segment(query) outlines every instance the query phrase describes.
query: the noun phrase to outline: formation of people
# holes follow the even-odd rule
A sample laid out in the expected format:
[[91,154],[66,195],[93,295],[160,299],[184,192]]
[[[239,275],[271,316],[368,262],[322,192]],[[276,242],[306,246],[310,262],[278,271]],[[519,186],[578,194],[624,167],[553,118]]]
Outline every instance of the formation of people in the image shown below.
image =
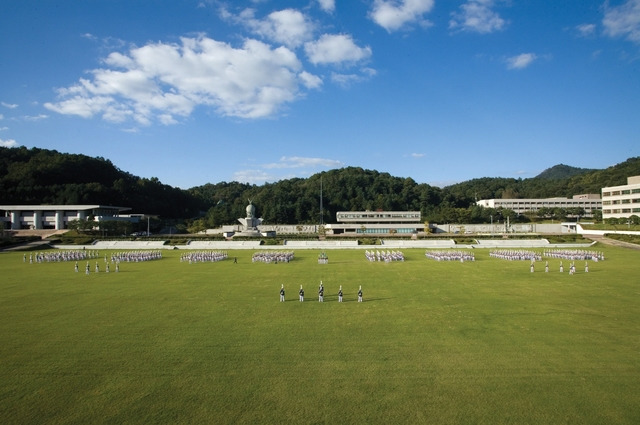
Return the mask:
[[252,262],[275,263],[279,262],[283,262],[287,263],[293,260],[294,256],[294,251],[261,251],[259,252],[255,252],[252,256]]
[[180,262],[188,262],[189,264],[201,262],[216,262],[224,260],[228,258],[227,252],[221,251],[197,251],[183,254],[180,257]]
[[475,261],[475,257],[474,253],[470,251],[448,250],[428,250],[424,253],[426,257],[437,261],[458,261],[462,262],[467,261]]
[[111,254],[111,262],[141,262],[157,260],[162,259],[162,254],[161,250],[148,250],[144,251],[124,251]]
[[522,261],[526,260],[535,261],[542,261],[542,255],[538,252],[527,250],[508,249],[490,250],[489,257],[512,261]]
[[581,250],[573,249],[575,250],[561,249],[556,249],[552,250],[544,250],[544,256],[548,258],[562,259],[573,260],[591,260],[595,262],[602,261],[605,259],[604,253],[597,251],[585,250]]
[[[30,263],[37,262],[37,263],[48,262],[54,262],[75,261],[87,259],[93,257],[88,257],[87,251],[83,250],[62,250],[58,251],[39,252],[34,254],[30,253],[28,259]],[[23,253],[23,262],[27,262],[27,255]]]
[[[322,281],[321,280],[318,289],[318,302],[324,302],[325,289]],[[305,292],[302,284],[298,292],[298,296],[299,302],[304,302]],[[284,284],[282,284],[279,292],[280,298],[280,302],[285,302],[285,291]],[[340,285],[337,294],[338,298],[338,302],[343,302],[344,296],[342,285]],[[363,292],[362,287],[360,284],[357,294],[357,302],[363,302]]]
[[403,262],[405,259],[404,255],[401,251],[377,250],[373,251],[365,250],[365,257],[371,262],[382,261],[387,262],[398,261]]

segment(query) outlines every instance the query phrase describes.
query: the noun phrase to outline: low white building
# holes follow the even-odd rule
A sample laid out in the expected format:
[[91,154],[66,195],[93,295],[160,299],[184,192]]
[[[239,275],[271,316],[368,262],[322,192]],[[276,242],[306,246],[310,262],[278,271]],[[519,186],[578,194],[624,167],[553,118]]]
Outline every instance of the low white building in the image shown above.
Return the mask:
[[425,227],[421,220],[421,211],[342,211],[336,213],[336,224],[324,224],[327,234],[335,235],[342,234],[352,235],[401,234],[412,234],[424,232]]
[[134,216],[125,216],[120,214],[125,211],[132,209],[127,207],[123,207],[100,205],[0,205],[0,211],[5,212],[0,217],[0,221],[5,229],[17,230],[26,229],[51,229],[60,230],[68,228],[68,221],[86,219],[92,217],[96,222],[117,220],[138,221],[140,217]]
[[602,188],[602,199],[603,219],[612,218],[628,218],[633,215],[640,215],[640,176],[632,176],[627,178],[627,184],[618,186],[606,187]]

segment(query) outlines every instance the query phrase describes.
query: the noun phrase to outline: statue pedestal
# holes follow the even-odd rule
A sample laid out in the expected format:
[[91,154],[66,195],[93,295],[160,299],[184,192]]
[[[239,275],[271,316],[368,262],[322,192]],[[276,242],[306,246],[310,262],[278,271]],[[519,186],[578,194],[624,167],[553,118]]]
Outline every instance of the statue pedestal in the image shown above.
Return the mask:
[[243,229],[239,232],[236,233],[232,236],[257,237],[262,236],[260,232],[257,228],[261,223],[263,219],[258,219],[251,217],[245,218],[238,218],[238,221],[243,225]]

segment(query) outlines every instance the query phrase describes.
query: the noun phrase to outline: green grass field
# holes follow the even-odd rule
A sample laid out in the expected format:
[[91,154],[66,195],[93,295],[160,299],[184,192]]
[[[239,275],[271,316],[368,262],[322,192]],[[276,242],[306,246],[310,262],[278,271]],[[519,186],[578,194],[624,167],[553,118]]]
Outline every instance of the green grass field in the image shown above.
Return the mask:
[[[328,251],[330,265],[317,265],[318,251],[297,250],[294,262],[273,264],[251,263],[252,251],[233,251],[239,262],[181,264],[178,251],[166,251],[162,260],[144,263],[123,263],[119,273],[93,273],[95,260],[91,261],[91,275],[73,272],[73,263],[23,264],[22,253],[0,254],[0,417],[3,424],[171,423],[252,424],[259,423],[474,424],[640,424],[640,252],[599,246],[608,258],[603,262],[590,262],[590,273],[584,273],[584,262],[578,261],[576,275],[558,272],[559,260],[550,260],[551,272],[544,273],[543,262],[530,274],[528,261],[512,262],[490,258],[487,251],[476,250],[476,262],[454,263],[426,260],[423,250],[405,250],[405,263],[368,263],[362,250]],[[325,303],[317,302],[318,281],[325,282]],[[306,288],[306,302],[296,300],[300,283]],[[365,303],[356,303],[357,286],[362,285]],[[285,284],[287,302],[278,302],[280,285]],[[343,285],[345,302],[337,303],[338,285]]]

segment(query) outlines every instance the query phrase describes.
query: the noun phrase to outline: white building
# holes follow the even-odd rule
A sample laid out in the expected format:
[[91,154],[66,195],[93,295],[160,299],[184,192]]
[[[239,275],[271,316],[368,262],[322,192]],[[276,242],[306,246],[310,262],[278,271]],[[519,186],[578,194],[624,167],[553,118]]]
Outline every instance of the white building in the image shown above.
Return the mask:
[[602,188],[602,199],[603,219],[612,218],[627,218],[634,215],[640,216],[640,176],[627,177],[627,185],[622,185]]
[[574,195],[573,198],[564,198],[560,197],[554,198],[532,199],[488,199],[476,201],[477,205],[487,208],[497,209],[498,208],[509,209],[519,214],[534,213],[543,208],[583,208],[587,217],[593,216],[594,211],[602,209],[602,202],[599,194],[585,194],[581,195]]
[[125,216],[120,213],[132,209],[127,207],[122,207],[99,205],[0,205],[0,211],[4,212],[0,218],[3,228],[7,228],[12,230],[29,229],[51,229],[60,230],[68,228],[68,222],[74,220],[87,219],[92,216],[96,222],[117,220],[138,221],[140,217]]

